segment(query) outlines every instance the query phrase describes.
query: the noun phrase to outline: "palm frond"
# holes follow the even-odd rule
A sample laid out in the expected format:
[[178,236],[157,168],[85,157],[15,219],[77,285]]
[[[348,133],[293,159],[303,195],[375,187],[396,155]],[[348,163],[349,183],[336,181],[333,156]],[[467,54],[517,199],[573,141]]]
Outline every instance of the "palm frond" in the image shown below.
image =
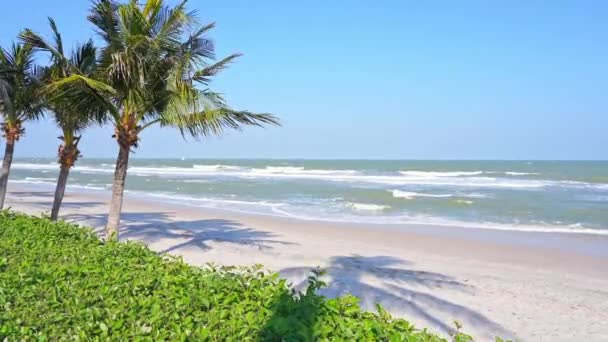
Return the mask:
[[156,17],[160,11],[164,8],[162,0],[147,0],[145,5],[144,6],[143,10],[143,14],[146,18],[150,19],[151,18],[156,18]]
[[74,74],[64,78],[56,80],[43,87],[43,92],[52,100],[62,101],[65,103],[71,103],[74,111],[78,111],[87,110],[89,106],[99,107],[108,112],[118,122],[120,115],[112,99],[116,92],[111,86],[92,78],[77,74]]
[[107,93],[111,95],[116,93],[114,89],[110,86],[100,81],[78,74],[74,74],[67,77],[53,82],[46,86],[47,89],[52,90],[56,90],[61,88],[61,87],[74,85],[76,84],[80,85],[83,84],[99,93]]
[[35,119],[41,117],[43,113],[44,103],[38,92],[41,85],[40,75],[42,70],[35,65],[33,56],[34,50],[30,44],[23,44],[13,43],[9,50],[0,49],[0,114],[4,116],[4,120],[10,121],[31,119]]
[[221,60],[198,71],[194,74],[193,79],[194,80],[201,83],[208,84],[211,79],[208,77],[214,76],[220,72],[225,69],[237,58],[243,55],[239,53],[235,53]]
[[234,110],[226,106],[222,97],[218,94],[208,91],[193,91],[188,94],[183,94],[173,97],[167,106],[160,119],[161,126],[171,126],[177,128],[183,136],[187,134],[195,138],[206,136],[222,134],[227,129],[241,130],[243,126],[249,126],[280,125],[279,120],[271,114],[263,113],[260,114],[247,111],[240,111]]
[[53,33],[55,42],[55,46],[58,52],[62,55],[64,55],[63,44],[61,35],[58,30],[56,23],[52,17],[48,17],[49,24]]
[[77,68],[79,72],[85,75],[92,75],[96,68],[97,50],[92,40],[89,40],[84,44],[77,46],[73,53],[71,60],[72,65]]
[[43,37],[29,29],[24,29],[19,35],[20,40],[24,43],[30,45],[38,50],[42,50],[50,52],[53,58],[57,58],[59,59],[63,58],[63,54],[57,47],[46,41]]
[[112,0],[96,0],[93,4],[87,19],[96,27],[96,32],[109,44],[113,44],[118,34],[118,17],[117,13],[118,3]]
[[261,127],[268,124],[275,125],[280,125],[278,119],[270,114],[265,114],[253,113],[246,111],[238,111],[227,108],[209,108],[199,112],[189,112],[184,115],[170,116],[164,116],[160,123],[163,126],[171,126],[177,128],[184,137],[187,133],[192,137],[197,138],[205,136],[220,135],[227,129],[240,130],[245,126],[254,126]]
[[13,105],[12,100],[9,94],[11,93],[11,87],[9,83],[2,79],[0,79],[0,111],[6,115],[14,115],[15,110]]
[[185,7],[186,1],[182,1],[178,6],[169,10],[163,10],[164,14],[162,18],[158,18],[163,20],[156,20],[157,18],[152,18],[156,30],[153,34],[153,38],[156,45],[157,46],[168,51],[175,51],[181,46],[181,39],[187,27],[192,23],[196,21],[196,17],[185,11]]

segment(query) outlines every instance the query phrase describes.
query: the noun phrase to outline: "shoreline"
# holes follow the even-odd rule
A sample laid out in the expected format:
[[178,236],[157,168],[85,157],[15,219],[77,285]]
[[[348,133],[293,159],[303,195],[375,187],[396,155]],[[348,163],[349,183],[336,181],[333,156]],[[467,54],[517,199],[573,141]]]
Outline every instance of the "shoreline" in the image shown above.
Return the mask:
[[[597,235],[496,231],[485,229],[405,225],[401,226],[321,222],[247,214],[166,203],[126,193],[121,238],[142,241],[154,250],[182,256],[189,264],[200,265],[210,262],[227,265],[248,265],[259,263],[271,270],[279,272],[298,288],[312,267],[321,266],[328,270],[328,287],[322,291],[328,296],[349,293],[362,297],[362,306],[371,310],[377,301],[395,315],[406,317],[420,327],[426,327],[443,334],[449,334],[454,318],[462,323],[466,331],[481,341],[490,340],[496,335],[521,340],[594,340],[608,338],[608,307],[605,301],[608,285],[608,237]],[[76,189],[68,188],[61,216],[68,220],[97,228],[104,227],[110,191],[76,193]],[[14,184],[9,183],[6,207],[36,215],[51,209],[52,188],[36,185]]]
[[[360,219],[344,220],[328,218],[319,218],[304,216],[292,216],[275,212],[259,212],[233,208],[229,209],[225,208],[193,203],[196,198],[187,196],[182,198],[160,193],[125,190],[125,196],[130,196],[142,200],[160,203],[168,205],[186,206],[211,211],[215,211],[248,216],[256,216],[303,221],[321,224],[337,224],[385,227],[420,227],[424,229],[444,229],[454,230],[497,231],[524,233],[556,235],[556,234],[575,235],[604,236],[608,240],[608,229],[598,228],[563,226],[551,225],[545,226],[541,225],[500,223],[496,222],[472,222],[437,218],[437,222],[408,221],[398,222],[369,222],[375,217],[361,217]],[[13,183],[26,188],[48,188],[54,190],[55,184],[51,182],[33,182],[14,179]],[[110,191],[109,188],[103,188],[77,185],[67,186],[68,190],[75,191],[80,191],[97,195]],[[204,201],[212,202],[217,201],[228,203],[232,200],[225,200],[205,199]],[[234,203],[242,203],[235,200]]]
[[[544,230],[540,231],[521,229],[481,228],[476,226],[418,223],[375,223],[325,220],[321,219],[306,219],[269,214],[244,211],[237,209],[215,208],[189,203],[176,203],[176,200],[168,200],[164,198],[142,192],[126,191],[125,198],[134,201],[150,203],[174,210],[202,211],[206,213],[235,217],[247,220],[269,220],[291,225],[295,223],[304,225],[308,224],[316,226],[320,225],[350,229],[354,228],[366,230],[382,231],[400,234],[414,234],[439,238],[445,238],[449,237],[469,241],[490,243],[515,247],[525,246],[547,248],[569,252],[574,252],[591,256],[608,257],[608,230],[604,233],[590,233],[575,231],[564,232],[560,230],[556,231]],[[66,196],[82,191],[78,196],[90,199],[108,196],[111,190],[86,188],[78,186],[67,186]],[[13,182],[13,188],[37,191],[54,191],[54,185],[43,183],[37,183]]]

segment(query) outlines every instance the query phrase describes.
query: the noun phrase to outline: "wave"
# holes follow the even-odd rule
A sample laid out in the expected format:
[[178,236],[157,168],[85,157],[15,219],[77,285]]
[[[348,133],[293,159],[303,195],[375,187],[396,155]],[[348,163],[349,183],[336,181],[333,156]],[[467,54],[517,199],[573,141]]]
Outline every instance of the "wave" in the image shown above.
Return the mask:
[[[57,163],[40,164],[32,163],[13,163],[10,168],[17,169],[25,170],[42,171],[59,171],[59,164]],[[114,173],[114,167],[94,167],[83,165],[76,165],[72,170],[75,172],[101,173]]]
[[486,198],[492,198],[493,196],[487,194],[477,193],[468,193],[466,194],[460,194],[456,197],[473,198],[479,198],[477,199]]
[[428,177],[432,178],[439,177],[454,177],[469,176],[473,176],[480,175],[484,173],[484,171],[448,171],[444,172],[426,171],[399,171],[399,173],[405,176],[424,177]]
[[425,178],[406,176],[384,175],[347,174],[333,173],[320,174],[312,172],[300,173],[271,173],[270,172],[249,172],[234,174],[234,176],[248,178],[302,179],[319,180],[337,182],[350,182],[374,184],[387,185],[432,185],[443,186],[466,187],[514,188],[539,188],[559,184],[552,181],[530,180],[519,180],[503,179],[487,177],[468,177],[464,178],[446,177],[423,177]]
[[37,170],[59,170],[59,164],[57,163],[40,164],[32,163],[12,163],[11,166],[12,169],[16,169]]
[[413,192],[410,192],[398,190],[389,190],[395,198],[412,199],[416,197],[421,197],[442,198],[448,198],[454,196],[451,194],[429,194]]
[[458,200],[454,200],[454,203],[459,204],[471,205],[475,203],[474,201],[470,200],[456,199]]
[[[249,179],[296,179],[335,182],[346,182],[364,184],[374,184],[388,186],[404,186],[408,185],[427,186],[441,186],[467,188],[533,189],[547,187],[586,188],[603,190],[608,189],[608,184],[600,183],[590,183],[575,181],[551,180],[482,176],[483,171],[459,171],[449,172],[403,171],[391,173],[373,173],[354,170],[326,169],[307,169],[303,167],[287,166],[269,166],[262,168],[251,168],[228,165],[201,165],[195,164],[190,167],[160,166],[133,166],[129,168],[129,174],[137,176],[182,177],[194,178],[201,177],[231,177]],[[115,171],[110,165],[106,166],[77,165],[73,170],[74,172],[98,174],[111,174]],[[12,166],[16,169],[58,171],[57,163],[44,164],[26,163],[16,163]]]
[[239,166],[225,165],[220,164],[214,165],[204,165],[194,164],[193,167],[195,169],[208,171],[225,170],[239,170],[243,169],[243,168]]
[[209,180],[201,179],[184,179],[186,180],[181,180],[181,182],[186,183],[198,183],[202,184],[209,183],[211,182]]
[[533,224],[512,224],[504,223],[484,222],[464,221],[428,216],[407,216],[400,218],[402,224],[406,224],[427,226],[448,227],[454,227],[466,229],[477,229],[507,231],[525,232],[538,233],[554,233],[577,234],[587,234],[608,236],[608,229],[588,228],[579,223],[569,225]]
[[532,175],[538,175],[541,173],[533,172],[515,172],[507,171],[509,172],[504,172],[504,174],[514,176]]
[[460,194],[462,193],[450,194],[431,194],[414,192],[398,190],[386,190],[391,192],[394,198],[413,199],[417,197],[440,198],[465,197],[463,198],[489,198],[490,196],[484,194],[478,193],[468,193]]
[[24,181],[33,181],[31,182],[38,181],[45,182],[51,181],[49,182],[54,182],[58,179],[54,178],[38,177],[25,177]]
[[533,172],[527,172],[505,171],[446,171],[442,172],[434,171],[400,171],[399,173],[406,176],[423,177],[431,178],[440,177],[464,177],[477,176],[485,174],[502,174],[512,176],[539,175],[541,173]]
[[[129,194],[176,204],[254,214],[287,217],[307,220],[337,222],[402,225],[421,225],[515,231],[553,233],[579,233],[608,236],[608,227],[592,228],[580,223],[564,223],[556,221],[551,223],[538,222],[526,223],[505,223],[474,221],[463,221],[436,216],[417,214],[391,214],[388,210],[390,206],[370,203],[344,202],[339,198],[332,198],[339,211],[327,210],[327,201],[313,206],[304,206],[288,202],[276,202],[261,200],[239,200],[232,198],[205,198],[187,195],[164,193],[154,193],[139,191],[127,191]],[[87,184],[85,185],[69,185],[68,188],[107,191],[110,185]],[[13,180],[14,183],[42,184],[46,187],[51,187],[55,185],[55,181],[35,179],[27,180]],[[453,199],[456,203],[465,205],[474,204],[464,199]],[[455,194],[453,197],[461,197],[466,196]],[[466,195],[479,195],[472,193]],[[342,210],[346,208],[351,210]]]
[[[44,179],[43,178],[37,179],[33,179],[33,177],[27,177],[26,179],[20,180],[11,180],[11,183],[26,184],[40,185],[51,186],[56,186],[56,179],[52,178]],[[89,184],[83,185],[75,184],[71,184],[67,187],[76,189],[97,190],[107,190],[111,188],[111,184],[100,185],[96,184]]]
[[362,203],[357,203],[350,202],[346,203],[347,208],[348,207],[355,210],[366,211],[383,211],[391,208],[389,207],[391,206],[383,205],[372,204]]
[[52,181],[48,180],[41,180],[25,179],[21,179],[19,180],[13,180],[9,181],[12,183],[27,184],[34,184],[51,185],[55,185],[56,183]]
[[269,174],[273,175],[277,174],[296,175],[355,175],[362,174],[358,171],[354,170],[312,169],[306,169],[303,167],[281,166],[268,166],[264,168],[254,168],[249,171],[253,173],[262,175]]
[[[237,205],[257,206],[272,207],[279,207],[285,205],[285,203],[274,202],[264,201],[244,201],[227,199],[196,197],[191,196],[183,195],[160,193],[152,193],[133,191],[132,193],[143,196],[147,197],[158,198],[167,200],[178,201],[179,204],[198,203],[196,202],[205,203]],[[229,209],[229,207],[225,209]]]
[[[264,201],[242,201],[218,199],[204,199],[178,195],[146,194],[146,196],[177,200],[179,204],[202,205],[206,207],[222,209],[239,212],[261,215],[287,217],[301,220],[350,223],[362,223],[396,225],[415,225],[439,227],[455,227],[465,229],[479,229],[544,233],[588,234],[608,236],[608,229],[589,228],[579,223],[567,225],[535,224],[516,224],[485,222],[463,221],[433,216],[421,215],[404,215],[392,216],[386,215],[380,216],[376,215],[372,216],[351,215],[345,214],[326,216],[318,212],[310,213],[297,206],[293,207],[286,203],[276,203]],[[357,211],[366,212],[379,212],[391,208],[389,206],[366,203],[347,202],[346,206]],[[473,204],[463,200],[462,204]],[[260,211],[255,207],[268,209]],[[228,204],[223,208],[221,204]]]

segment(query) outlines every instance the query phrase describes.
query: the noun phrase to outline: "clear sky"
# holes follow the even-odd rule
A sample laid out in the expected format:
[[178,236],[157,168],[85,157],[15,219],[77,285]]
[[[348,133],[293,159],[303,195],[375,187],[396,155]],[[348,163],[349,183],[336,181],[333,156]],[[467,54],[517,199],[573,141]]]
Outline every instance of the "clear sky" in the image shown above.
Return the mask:
[[[254,129],[202,141],[183,141],[174,131],[157,129],[147,132],[135,157],[356,158],[431,159],[608,159],[608,1],[566,1],[306,1],[190,0],[190,9],[199,9],[203,21],[216,21],[218,26],[211,34],[220,56],[241,51],[245,56],[213,82],[213,87],[224,94],[234,108],[276,113],[283,121],[282,128]],[[48,35],[46,16],[55,17],[68,45],[94,35],[85,18],[89,0],[22,0],[2,2],[0,9],[0,44],[7,45],[24,26]],[[56,155],[58,132],[51,122],[27,125],[27,135],[16,147],[16,157]],[[109,128],[89,130],[83,139],[82,148],[84,156],[101,157],[115,156],[116,148]]]

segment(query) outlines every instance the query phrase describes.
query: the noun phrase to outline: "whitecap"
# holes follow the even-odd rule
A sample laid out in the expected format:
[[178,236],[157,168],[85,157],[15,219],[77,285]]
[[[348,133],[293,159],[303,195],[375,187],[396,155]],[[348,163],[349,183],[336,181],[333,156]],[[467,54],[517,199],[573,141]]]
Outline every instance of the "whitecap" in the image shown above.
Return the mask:
[[56,178],[52,178],[38,177],[25,177],[25,181],[56,181]]
[[504,174],[514,176],[532,175],[538,175],[541,173],[531,172],[518,172],[506,171],[508,172],[504,172]]
[[462,204],[469,205],[474,204],[474,201],[471,200],[457,199],[453,201],[458,204]]
[[399,173],[406,176],[423,177],[454,177],[469,176],[473,176],[480,175],[484,173],[483,171],[448,171],[444,172],[428,171],[400,171]]
[[[496,188],[519,189],[531,189],[547,187],[592,188],[602,190],[608,189],[608,184],[598,183],[588,183],[573,181],[556,181],[535,179],[502,178],[478,176],[482,171],[429,172],[423,171],[402,171],[398,173],[380,173],[372,174],[353,170],[309,169],[293,166],[268,166],[264,168],[248,168],[226,165],[195,165],[191,167],[154,167],[136,166],[129,168],[129,175],[146,176],[156,175],[166,177],[210,177],[215,176],[251,179],[302,179],[332,182],[347,182],[363,184],[375,184],[396,186],[413,185],[422,186],[426,185],[435,186],[445,186],[467,188]],[[58,166],[54,164],[14,163],[14,169],[43,170],[57,170]],[[72,171],[82,173],[98,173],[110,174],[115,171],[109,167],[77,166]]]
[[393,197],[398,198],[409,199],[413,199],[416,197],[420,197],[441,198],[448,198],[454,196],[451,194],[429,194],[414,192],[410,192],[398,190],[387,190],[392,193]]
[[193,167],[194,169],[208,171],[229,170],[239,170],[243,169],[243,168],[239,166],[225,165],[220,164],[212,165],[206,165],[194,164]]
[[363,203],[357,203],[349,202],[345,204],[348,207],[355,210],[366,211],[383,211],[390,208],[390,206],[384,205],[371,204]]
[[308,177],[309,176],[327,176],[336,175],[334,176],[343,175],[357,175],[361,172],[354,170],[345,170],[323,169],[305,169],[304,167],[284,166],[268,166],[264,168],[257,168],[251,169],[251,173],[259,175],[275,175],[279,174]]

